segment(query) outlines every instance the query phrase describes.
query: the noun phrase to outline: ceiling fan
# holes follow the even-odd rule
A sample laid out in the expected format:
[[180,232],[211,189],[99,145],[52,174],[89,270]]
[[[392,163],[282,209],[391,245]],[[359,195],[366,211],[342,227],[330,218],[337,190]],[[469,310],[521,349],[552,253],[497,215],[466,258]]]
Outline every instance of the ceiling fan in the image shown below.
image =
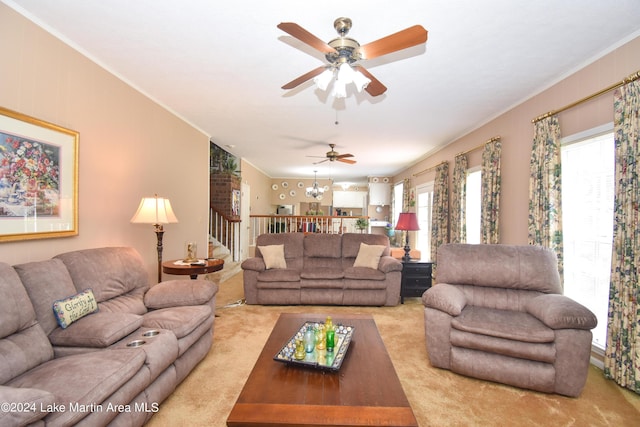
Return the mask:
[[[361,65],[354,64],[358,61],[371,59],[426,42],[427,38],[427,32],[421,25],[415,25],[398,32],[361,46],[356,40],[345,36],[352,27],[352,20],[343,16],[334,20],[334,27],[340,36],[326,43],[297,24],[289,22],[279,23],[277,27],[299,40],[314,48],[324,54],[329,64],[321,66],[299,77],[284,85],[281,89],[292,89],[313,78],[320,89],[325,89],[333,76],[337,75],[339,81],[343,69],[345,74],[349,74],[360,90],[364,88],[371,96],[379,96],[388,89]],[[325,83],[320,78],[322,73],[326,76]],[[360,72],[362,77],[352,74],[352,72]],[[342,67],[345,63],[350,66]]]
[[322,163],[328,161],[332,162],[337,161],[349,164],[354,164],[357,162],[354,160],[348,159],[349,157],[353,157],[353,154],[340,154],[334,150],[336,144],[329,144],[331,150],[327,152],[324,157],[320,156],[307,156],[310,157],[315,157],[324,158],[324,160],[319,161],[313,163],[316,164]]

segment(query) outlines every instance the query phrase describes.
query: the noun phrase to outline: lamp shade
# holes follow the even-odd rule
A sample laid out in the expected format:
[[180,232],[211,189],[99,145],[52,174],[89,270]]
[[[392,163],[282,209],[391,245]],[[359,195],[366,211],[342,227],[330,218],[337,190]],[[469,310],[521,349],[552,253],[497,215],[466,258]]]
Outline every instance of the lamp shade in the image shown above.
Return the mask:
[[406,231],[415,231],[420,230],[416,214],[412,212],[404,212],[399,214],[399,218],[395,227],[395,230]]
[[131,220],[132,223],[137,223],[160,224],[177,223],[178,221],[173,211],[169,199],[156,196],[152,197],[144,197],[141,201],[137,211],[134,215]]

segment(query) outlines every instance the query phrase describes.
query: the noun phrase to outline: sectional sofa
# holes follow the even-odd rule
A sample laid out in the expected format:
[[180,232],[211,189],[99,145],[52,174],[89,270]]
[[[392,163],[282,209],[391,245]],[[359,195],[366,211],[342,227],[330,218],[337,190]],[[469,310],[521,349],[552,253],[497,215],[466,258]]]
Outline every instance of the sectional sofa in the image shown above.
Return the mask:
[[390,256],[389,238],[383,235],[352,233],[341,234],[305,233],[285,233],[263,234],[256,239],[256,256],[242,262],[245,297],[247,304],[282,305],[312,304],[317,305],[347,305],[394,306],[399,304],[402,262]]
[[12,266],[0,262],[0,402],[5,405],[0,413],[0,425],[94,426],[113,425],[142,426],[158,409],[160,404],[205,356],[211,347],[217,285],[207,280],[172,280],[149,286],[146,268],[140,256],[133,248],[111,247],[75,251],[58,255],[48,260]]

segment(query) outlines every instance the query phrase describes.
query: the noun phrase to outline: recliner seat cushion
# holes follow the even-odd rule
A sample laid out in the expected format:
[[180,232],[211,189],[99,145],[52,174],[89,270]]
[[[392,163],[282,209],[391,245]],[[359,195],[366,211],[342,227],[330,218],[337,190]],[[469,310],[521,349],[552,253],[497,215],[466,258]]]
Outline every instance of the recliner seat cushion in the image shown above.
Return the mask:
[[323,268],[305,268],[300,274],[300,279],[309,279],[314,280],[321,279],[334,280],[341,279],[345,276],[342,270],[335,270]]
[[207,305],[199,306],[185,306],[168,308],[151,311],[144,315],[143,326],[155,329],[166,329],[172,331],[178,339],[182,338],[189,334],[199,326],[206,321],[206,319],[212,315],[211,307]]
[[296,270],[290,269],[274,269],[272,270],[266,270],[258,274],[257,278],[258,282],[300,282],[300,272]]
[[485,352],[499,354],[507,356],[530,360],[534,360],[547,363],[554,363],[556,356],[556,349],[554,343],[533,343],[517,341],[478,334],[452,329],[450,336],[452,346],[478,350]]
[[501,310],[475,306],[466,306],[460,315],[452,319],[451,324],[452,328],[468,332],[518,341],[536,343],[554,342],[555,337],[554,331],[532,316],[527,313],[515,311]]
[[344,278],[347,279],[367,281],[384,281],[386,278],[386,274],[377,269],[373,269],[365,267],[349,267],[344,270]]
[[101,313],[99,312],[83,318],[73,323],[65,329],[57,328],[49,335],[49,339],[53,345],[60,346],[70,346],[103,348],[107,347],[128,335],[140,327],[143,321],[143,317],[139,315],[128,313]]
[[121,350],[105,350],[58,358],[42,364],[29,371],[6,384],[11,387],[34,388],[54,393],[58,404],[63,404],[67,410],[54,412],[47,415],[46,421],[55,425],[71,425],[76,423],[85,416],[85,412],[70,410],[70,403],[81,405],[100,404],[139,372],[145,361],[146,356],[144,352],[133,349],[123,349]]

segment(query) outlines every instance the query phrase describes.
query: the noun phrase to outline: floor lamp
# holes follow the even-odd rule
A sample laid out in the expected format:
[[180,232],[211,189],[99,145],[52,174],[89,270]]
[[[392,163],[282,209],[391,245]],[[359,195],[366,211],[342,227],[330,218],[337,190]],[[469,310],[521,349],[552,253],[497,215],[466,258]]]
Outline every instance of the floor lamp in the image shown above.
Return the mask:
[[163,236],[164,232],[163,228],[163,224],[173,223],[177,223],[178,221],[173,211],[169,199],[158,197],[157,194],[153,197],[143,197],[138,208],[131,220],[132,223],[138,223],[153,224],[157,239],[158,271],[158,283],[162,281],[162,266]]
[[409,231],[416,231],[420,229],[418,223],[417,217],[415,213],[411,212],[404,212],[399,214],[399,217],[394,230],[405,231],[406,237],[406,241],[404,248],[405,254],[402,259],[402,261],[406,262],[411,260],[410,253],[411,249],[409,245]]

